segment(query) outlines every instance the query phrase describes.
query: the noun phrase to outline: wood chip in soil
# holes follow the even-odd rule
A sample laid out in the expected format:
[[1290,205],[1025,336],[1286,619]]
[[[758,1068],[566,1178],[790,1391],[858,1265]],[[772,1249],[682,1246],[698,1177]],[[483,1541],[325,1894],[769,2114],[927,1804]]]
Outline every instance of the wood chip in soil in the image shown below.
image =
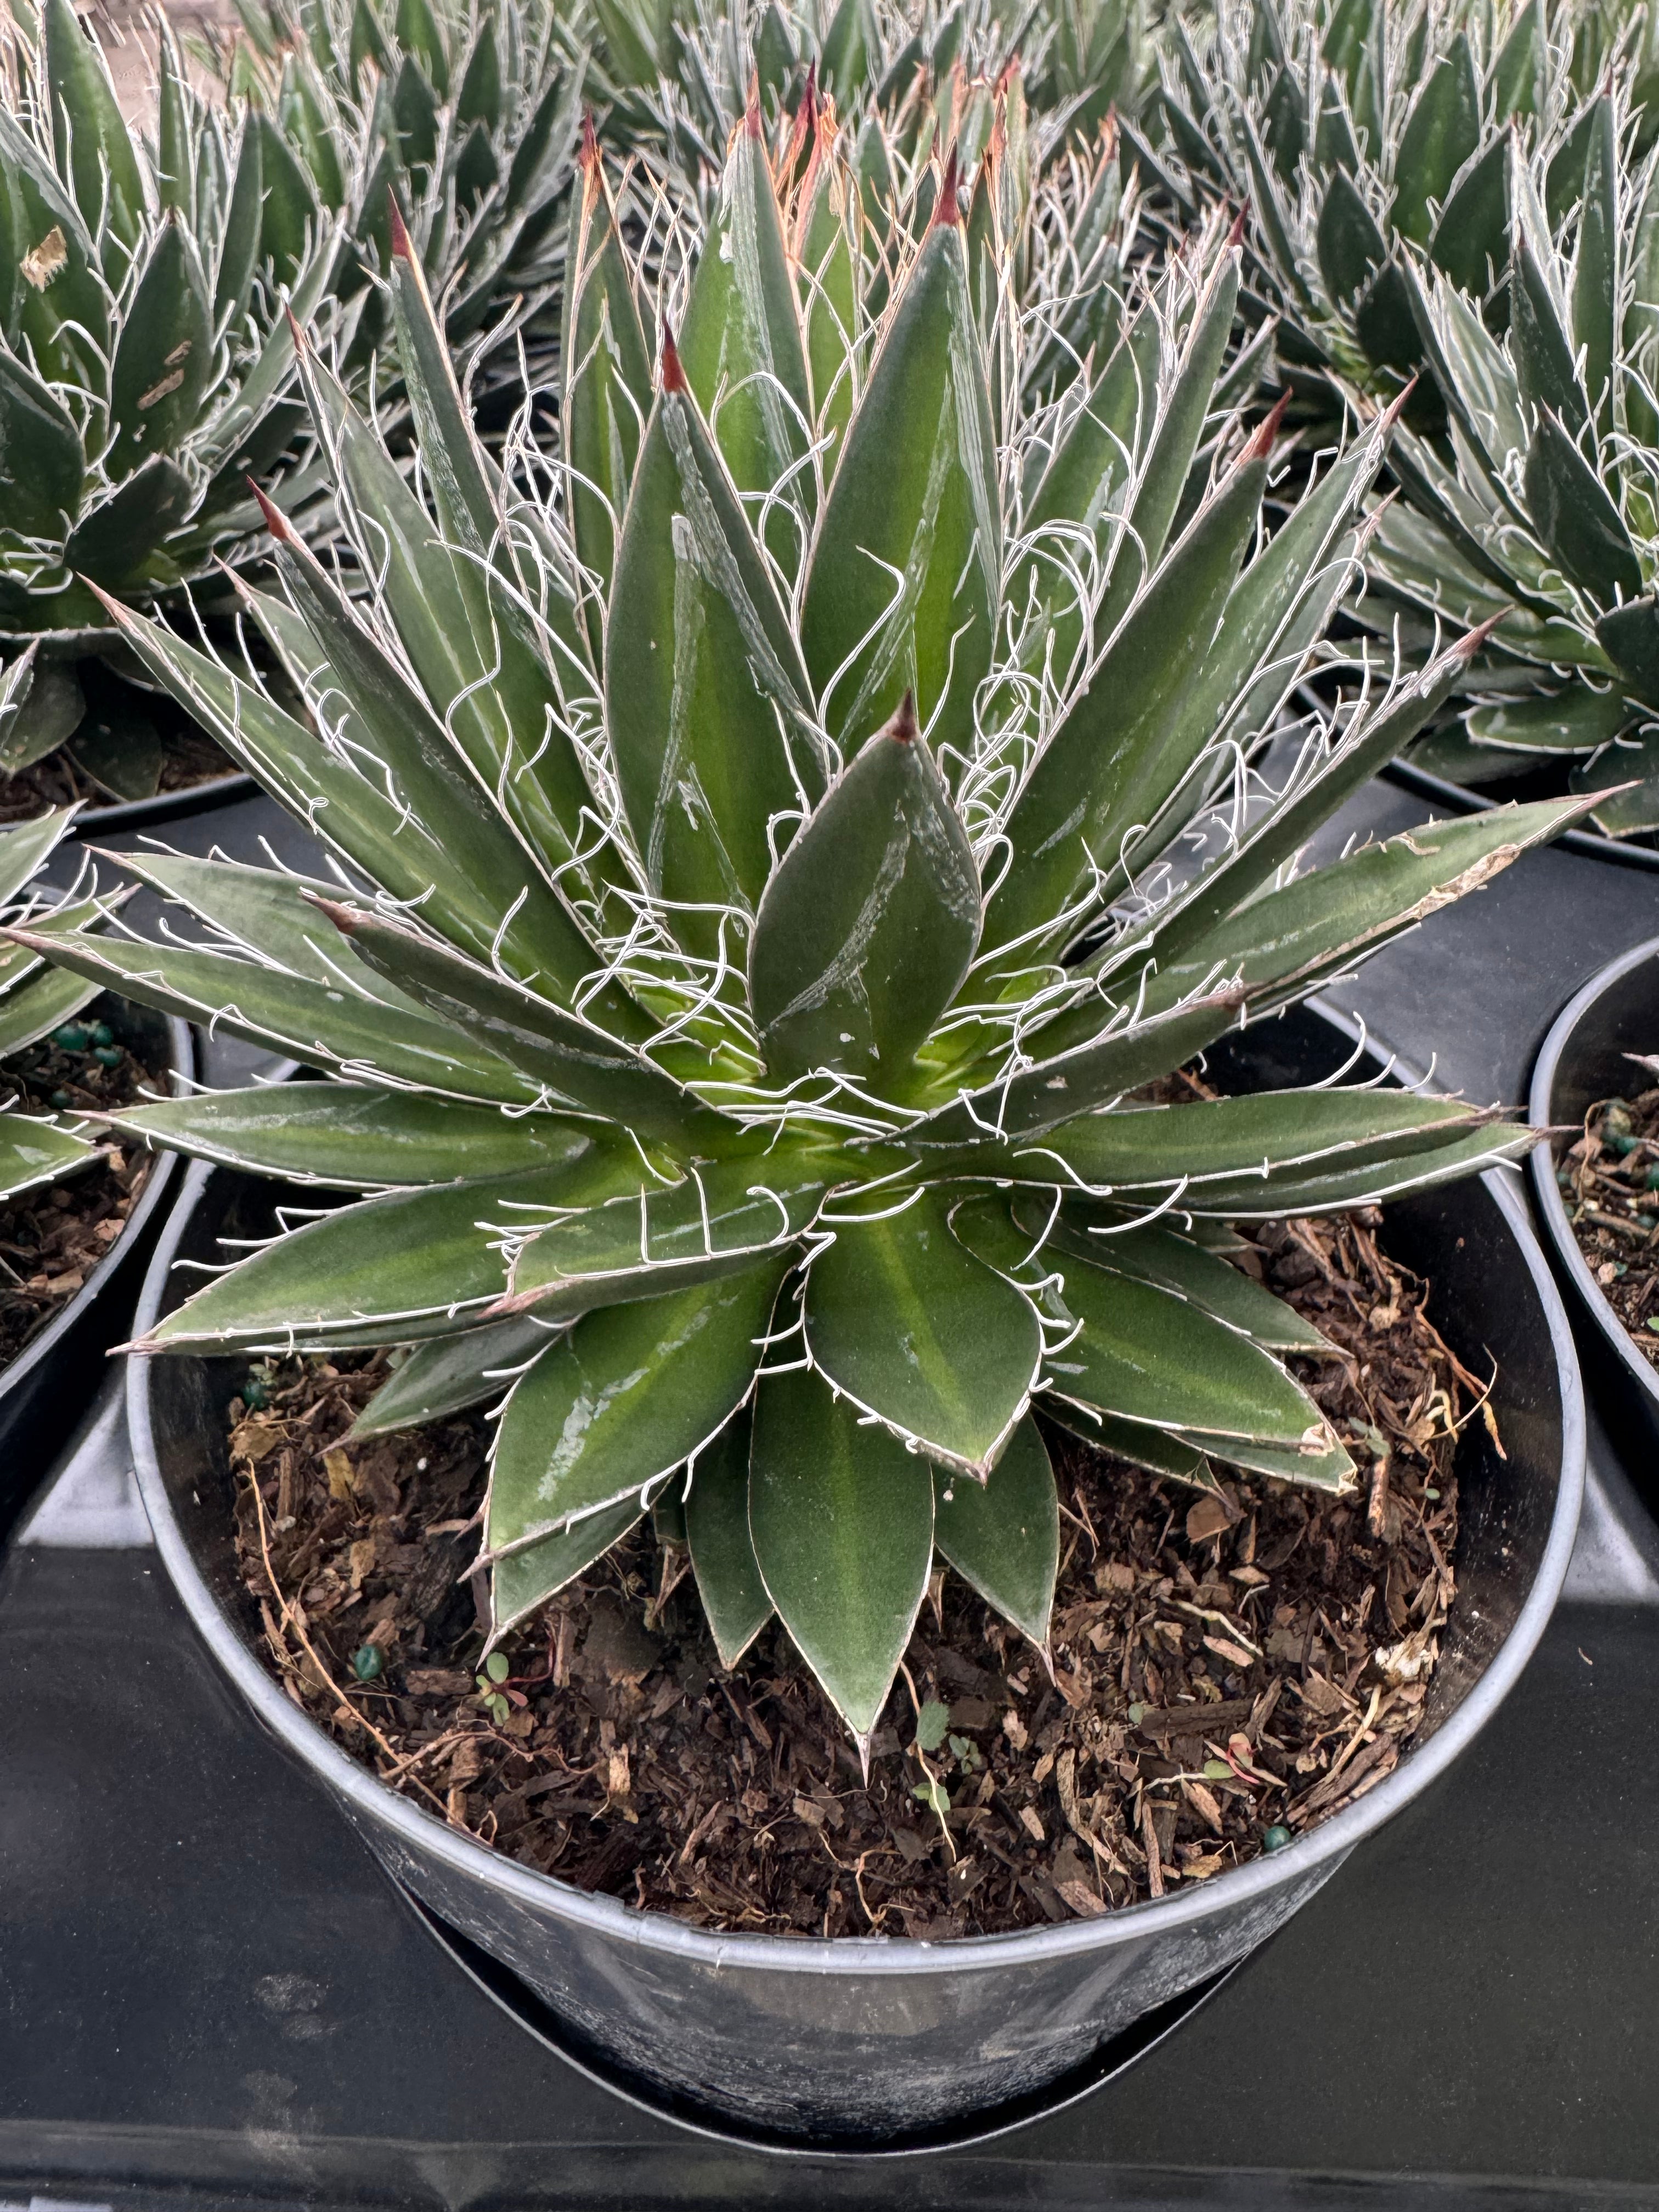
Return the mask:
[[[911,1691],[902,1675],[877,1733],[868,1786],[848,1734],[775,1622],[730,1675],[720,1671],[682,1552],[658,1546],[648,1522],[506,1643],[511,1673],[501,1690],[477,1673],[484,1638],[473,1578],[488,1426],[471,1416],[353,1446],[338,1441],[387,1370],[383,1353],[261,1364],[229,1409],[240,1565],[263,1629],[262,1656],[298,1706],[392,1785],[526,1866],[702,1927],[818,1936],[967,1936],[1092,1916],[1200,1882],[1260,1855],[1270,1827],[1304,1831],[1389,1775],[1418,1727],[1455,1588],[1455,1429],[1479,1395],[1423,1313],[1428,1287],[1379,1254],[1373,1213],[1340,1220],[1259,1224],[1241,1263],[1286,1294],[1347,1356],[1297,1364],[1298,1374],[1352,1449],[1363,1482],[1346,1497],[1234,1474],[1212,1496],[1135,1471],[1049,1428],[1065,1516],[1050,1680],[1042,1656],[941,1568],[906,1658],[916,1698],[949,1707],[945,1740],[922,1765]],[[368,1647],[379,1679],[358,1680],[353,1657]]]
[[[57,1316],[118,1241],[153,1165],[146,1150],[100,1146],[92,1164],[51,1186],[37,1187],[0,1206],[0,1371]],[[123,1048],[118,1066],[105,1068],[90,1052],[66,1051],[46,1040],[0,1065],[0,1103],[37,1113],[107,1111],[136,1103],[143,1090],[165,1090],[165,1080]]]

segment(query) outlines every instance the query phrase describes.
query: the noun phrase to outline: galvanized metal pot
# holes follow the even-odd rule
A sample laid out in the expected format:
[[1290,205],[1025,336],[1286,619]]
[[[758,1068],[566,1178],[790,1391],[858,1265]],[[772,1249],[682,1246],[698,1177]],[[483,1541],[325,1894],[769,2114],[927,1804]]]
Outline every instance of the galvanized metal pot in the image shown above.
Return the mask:
[[[576,1889],[501,1857],[387,1789],[338,1749],[283,1694],[254,1654],[259,1627],[235,1565],[223,1413],[242,1369],[183,1357],[131,1363],[129,1413],[138,1476],[164,1562],[198,1627],[253,1712],[323,1786],[394,1879],[543,1999],[580,2045],[639,2083],[775,2140],[867,2148],[948,2129],[1056,2084],[1130,2025],[1216,1974],[1261,1943],[1323,1884],[1354,1847],[1446,1770],[1511,1687],[1550,1614],[1568,1564],[1583,1479],[1583,1415],[1571,1334],[1514,1177],[1493,1176],[1388,1209],[1387,1248],[1432,1280],[1437,1326],[1476,1372],[1498,1362],[1492,1401],[1504,1457],[1480,1421],[1468,1424],[1460,1452],[1460,1589],[1419,1735],[1394,1772],[1361,1800],[1275,1855],[1153,1903],[1040,1930],[934,1944],[896,1940],[791,1940],[707,1932]],[[144,1291],[141,1326],[178,1300],[174,1262],[216,1257],[221,1234],[245,1235],[270,1214],[268,1191],[200,1165],[191,1169]],[[1348,1054],[1332,1026],[1306,1015],[1267,1025],[1230,1054],[1229,1082],[1273,1082],[1328,1072]]]
[[[1589,980],[1565,1006],[1546,1036],[1534,1068],[1528,1118],[1539,1127],[1577,1127],[1594,1104],[1616,1097],[1631,1097],[1654,1087],[1655,1077],[1626,1055],[1659,1053],[1659,938],[1632,947]],[[1556,1153],[1548,1144],[1538,1146],[1528,1160],[1535,1206],[1558,1275],[1569,1289],[1595,1401],[1633,1482],[1653,1509],[1659,1511],[1659,1372],[1636,1345],[1600,1288],[1576,1239],[1555,1176]]]

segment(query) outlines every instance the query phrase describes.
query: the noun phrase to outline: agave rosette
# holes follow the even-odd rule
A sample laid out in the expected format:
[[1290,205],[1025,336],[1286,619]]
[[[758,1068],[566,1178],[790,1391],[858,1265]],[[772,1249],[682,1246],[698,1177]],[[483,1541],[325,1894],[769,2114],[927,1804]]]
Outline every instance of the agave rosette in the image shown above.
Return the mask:
[[1495,336],[1466,296],[1442,280],[1425,286],[1426,350],[1446,400],[1449,434],[1443,442],[1403,439],[1394,460],[1407,497],[1382,519],[1370,561],[1373,607],[1423,640],[1436,619],[1492,624],[1491,641],[1469,672],[1475,702],[1462,722],[1425,738],[1413,756],[1421,764],[1475,786],[1555,766],[1593,801],[1596,824],[1615,836],[1659,829],[1659,204],[1654,161],[1623,159],[1630,129],[1611,94],[1594,100],[1568,142],[1589,140],[1582,199],[1553,220],[1547,164],[1515,150],[1509,327]]
[[1565,94],[1542,0],[1487,16],[1459,6],[1386,7],[1382,1],[1226,0],[1200,36],[1176,23],[1164,48],[1158,151],[1136,141],[1144,169],[1186,220],[1218,194],[1251,210],[1247,303],[1253,315],[1278,317],[1280,365],[1316,412],[1329,409],[1332,372],[1361,392],[1391,398],[1422,367],[1416,252],[1483,301],[1507,268],[1508,141],[1555,115]]
[[1521,1150],[1528,1133],[1447,1098],[1341,1087],[1157,1104],[1144,1091],[1252,1015],[1294,1000],[1577,815],[1570,799],[1434,826],[1295,874],[1312,831],[1429,715],[1458,678],[1462,653],[1301,736],[1272,775],[1261,750],[1348,581],[1386,425],[1329,458],[1270,538],[1261,532],[1273,434],[1212,419],[1235,316],[1239,259],[1219,224],[1139,302],[1119,343],[1052,397],[1022,374],[1054,323],[1017,298],[995,152],[963,206],[949,163],[901,265],[866,256],[857,197],[830,139],[811,185],[780,200],[757,117],[737,134],[677,331],[648,331],[598,161],[589,161],[572,238],[557,452],[497,473],[471,432],[413,260],[391,280],[422,460],[411,487],[313,357],[305,383],[375,596],[356,607],[272,511],[283,597],[247,601],[311,702],[314,728],[167,631],[124,617],[133,649],[333,852],[330,882],[173,854],[141,857],[133,871],[197,917],[198,939],[57,934],[44,950],[79,973],[305,1061],[325,1079],[191,1098],[122,1115],[129,1134],[246,1169],[368,1194],[247,1255],[156,1324],[149,1352],[410,1348],[361,1421],[372,1432],[500,1398],[482,1555],[502,1632],[672,1498],[719,1650],[732,1662],[775,1611],[856,1735],[874,1729],[938,1553],[1031,1638],[1046,1637],[1058,1552],[1056,1491],[1034,1406],[1127,1457],[1201,1485],[1218,1462],[1326,1485],[1349,1480],[1349,1456],[1284,1359],[1322,1349],[1316,1331],[1226,1261],[1228,1218],[1340,1208],[1475,1170]]

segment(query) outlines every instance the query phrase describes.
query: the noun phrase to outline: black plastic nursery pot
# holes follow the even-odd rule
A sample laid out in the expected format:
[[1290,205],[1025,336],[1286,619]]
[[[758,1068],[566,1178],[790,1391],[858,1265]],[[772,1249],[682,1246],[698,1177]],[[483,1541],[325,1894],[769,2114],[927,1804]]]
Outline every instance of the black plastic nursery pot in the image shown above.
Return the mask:
[[154,830],[227,806],[254,795],[259,787],[251,775],[242,771],[232,771],[178,790],[158,793],[148,798],[86,807],[77,817],[69,834],[83,842],[97,842],[107,836]]
[[[118,1238],[64,1308],[0,1373],[0,1541],[3,1541],[35,1486],[94,1401],[103,1379],[105,1355],[125,1334],[145,1259],[153,1246],[178,1170],[173,1156],[157,1156]],[[195,1072],[194,1044],[189,1025],[106,994],[88,1010],[153,1070],[167,1070],[174,1096],[185,1091]]]
[[[1315,1893],[1356,1846],[1433,1784],[1488,1720],[1517,1677],[1553,1608],[1571,1550],[1583,1480],[1584,1418],[1571,1332],[1514,1176],[1497,1173],[1389,1207],[1382,1237],[1391,1253],[1431,1281],[1436,1325],[1474,1373],[1498,1370],[1491,1401],[1503,1453],[1480,1419],[1466,1425],[1460,1447],[1459,1589],[1419,1735],[1386,1781],[1279,1851],[1181,1893],[1085,1921],[961,1941],[782,1938],[707,1931],[586,1892],[506,1859],[393,1792],[334,1745],[283,1693],[255,1655],[260,1629],[236,1564],[224,1415],[246,1363],[180,1357],[129,1363],[129,1422],[139,1481],[163,1561],[200,1634],[254,1714],[337,1805],[387,1872],[461,1942],[538,2000],[568,2050],[586,2054],[592,2071],[675,2116],[705,2115],[718,2130],[769,2146],[878,2151],[968,2140],[1066,2090],[1110,2045],[1256,1948]],[[147,1328],[185,1294],[176,1263],[216,1260],[221,1237],[254,1234],[271,1218],[270,1188],[204,1164],[191,1168],[145,1283],[138,1326]],[[1336,1025],[1305,1012],[1268,1024],[1209,1057],[1224,1085],[1256,1088],[1336,1073],[1352,1048]]]
[[[1536,1127],[1580,1127],[1589,1109],[1602,1101],[1634,1097],[1653,1086],[1654,1076],[1626,1056],[1659,1051],[1659,938],[1632,947],[1592,977],[1565,1006],[1545,1038],[1532,1074],[1528,1116]],[[1574,1234],[1556,1177],[1557,1152],[1546,1144],[1533,1152],[1529,1164],[1535,1206],[1558,1273],[1569,1287],[1585,1366],[1598,1406],[1636,1486],[1659,1512],[1659,1373],[1636,1345],[1598,1285]]]

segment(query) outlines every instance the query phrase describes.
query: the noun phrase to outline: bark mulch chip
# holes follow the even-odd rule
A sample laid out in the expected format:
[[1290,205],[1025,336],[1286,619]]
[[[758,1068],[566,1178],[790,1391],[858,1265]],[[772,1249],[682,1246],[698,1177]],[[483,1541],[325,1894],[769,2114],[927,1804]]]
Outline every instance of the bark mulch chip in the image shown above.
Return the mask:
[[1213,1877],[1323,1819],[1383,1780],[1417,1729],[1454,1589],[1455,1428],[1481,1404],[1482,1382],[1460,1368],[1422,1311],[1428,1287],[1378,1253],[1373,1214],[1258,1226],[1240,1264],[1284,1291],[1343,1353],[1297,1369],[1352,1449],[1362,1480],[1346,1497],[1234,1474],[1205,1493],[1132,1469],[1050,1427],[1064,1517],[1051,1665],[949,1571],[939,1572],[876,1739],[867,1785],[854,1744],[775,1621],[730,1675],[720,1669],[681,1551],[657,1544],[649,1522],[507,1640],[504,1681],[480,1674],[480,1600],[471,1578],[489,1429],[471,1416],[352,1446],[339,1441],[386,1370],[384,1354],[264,1363],[229,1408],[240,1567],[264,1625],[263,1656],[295,1703],[393,1786],[527,1866],[702,1927],[822,1936],[964,1936],[1092,1916]]
[[[118,1240],[154,1164],[147,1151],[102,1146],[91,1164],[56,1184],[30,1189],[0,1206],[0,1372],[61,1310]],[[48,1040],[0,1065],[0,1105],[36,1113],[107,1111],[137,1102],[143,1090],[165,1090],[165,1083],[112,1039],[101,1049],[119,1058],[106,1066],[89,1038],[86,1049],[68,1050]]]
[[1587,1115],[1583,1135],[1558,1156],[1557,1176],[1577,1241],[1604,1296],[1628,1334],[1650,1363],[1659,1366],[1659,1088],[1632,1099],[1601,1102]]

